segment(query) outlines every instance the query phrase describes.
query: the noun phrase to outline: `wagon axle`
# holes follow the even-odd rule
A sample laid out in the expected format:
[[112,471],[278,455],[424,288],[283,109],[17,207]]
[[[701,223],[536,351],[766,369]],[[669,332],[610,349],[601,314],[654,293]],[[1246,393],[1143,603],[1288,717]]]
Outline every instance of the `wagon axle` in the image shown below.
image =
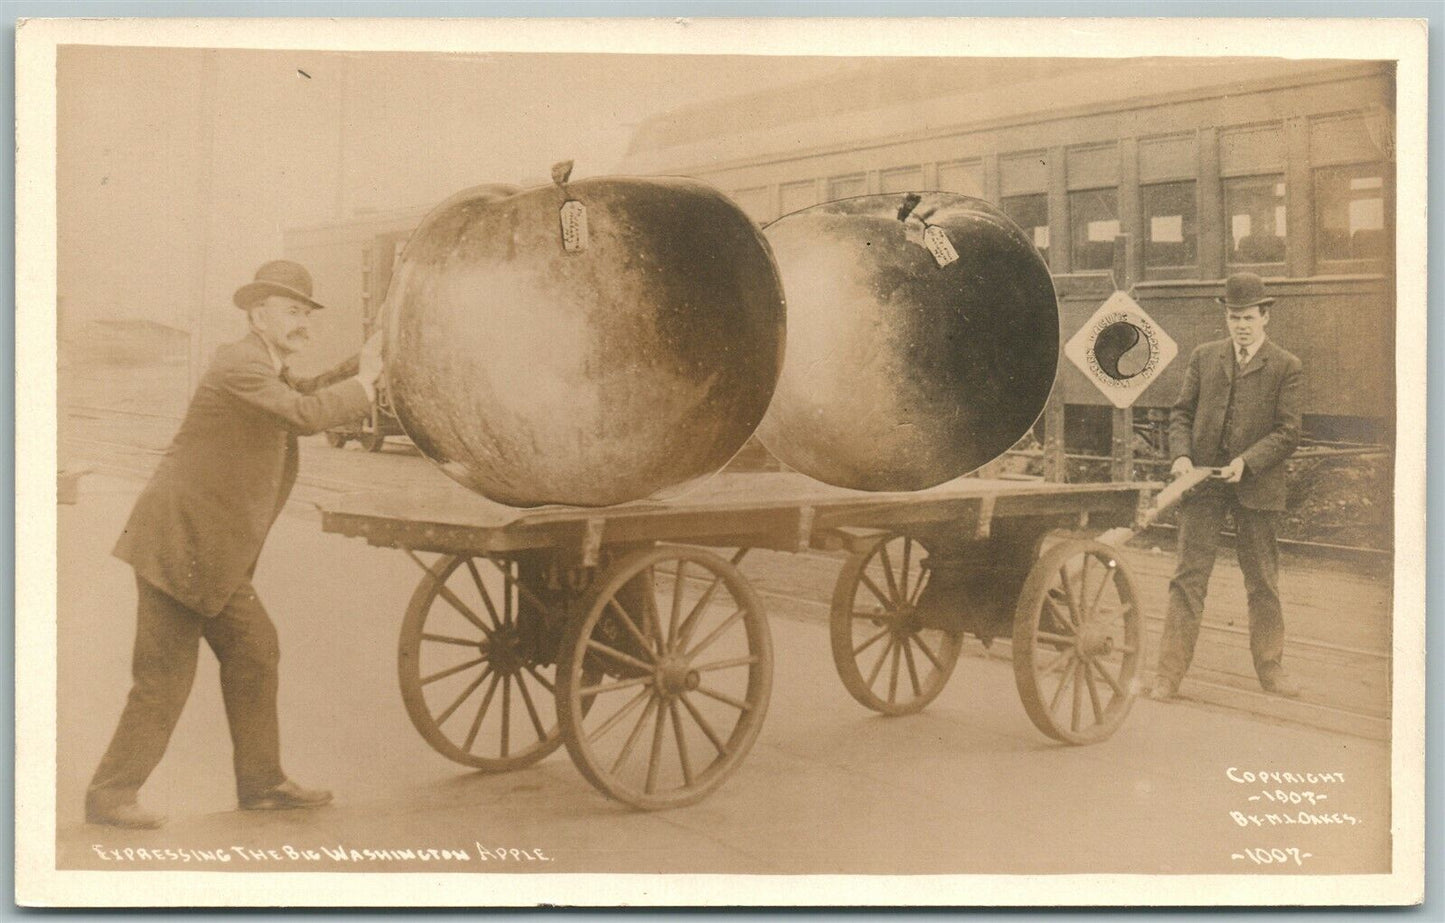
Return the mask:
[[1115,646],[1113,635],[1104,633],[1096,628],[1086,628],[1079,636],[1076,642],[1076,648],[1080,656],[1091,658],[1110,656],[1114,652]]
[[655,673],[656,687],[667,696],[676,696],[697,690],[701,683],[701,673],[692,667],[690,659],[677,655],[670,655],[658,663]]
[[523,652],[522,638],[515,625],[504,625],[482,639],[477,645],[481,654],[486,657],[494,673],[505,675],[514,675],[522,671],[531,660]]

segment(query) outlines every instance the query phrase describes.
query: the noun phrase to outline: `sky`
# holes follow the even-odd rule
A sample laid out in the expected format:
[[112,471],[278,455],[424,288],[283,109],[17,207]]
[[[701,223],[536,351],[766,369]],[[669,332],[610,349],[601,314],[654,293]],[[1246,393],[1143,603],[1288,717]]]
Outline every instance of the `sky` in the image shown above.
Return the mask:
[[180,49],[65,46],[57,60],[57,146],[61,321],[63,333],[96,318],[145,318],[181,328],[205,327],[207,341],[241,331],[228,298],[260,263],[280,255],[284,229],[362,212],[431,205],[464,188],[486,182],[541,183],[555,161],[574,159],[576,178],[608,174],[617,167],[639,122],[651,115],[720,97],[762,90],[859,66],[849,59],[693,57],[682,67],[674,57],[619,55],[460,55]]

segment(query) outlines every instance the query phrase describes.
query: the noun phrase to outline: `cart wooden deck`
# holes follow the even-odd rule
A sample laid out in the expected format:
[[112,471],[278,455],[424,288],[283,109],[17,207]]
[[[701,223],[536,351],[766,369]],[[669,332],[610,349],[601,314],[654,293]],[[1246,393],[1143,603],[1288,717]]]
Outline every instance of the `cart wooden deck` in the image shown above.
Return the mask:
[[576,551],[584,564],[595,564],[595,553],[602,545],[664,541],[727,547],[760,547],[797,551],[806,547],[837,547],[830,532],[840,529],[898,530],[924,523],[966,523],[981,539],[989,536],[994,519],[1041,515],[1073,517],[1080,531],[1093,527],[1101,520],[1132,520],[1156,484],[1060,484],[1037,481],[961,478],[928,490],[903,493],[875,493],[832,487],[798,474],[786,473],[721,474],[677,500],[640,502],[604,508],[548,507],[525,511],[493,503],[457,484],[429,482],[422,488],[352,494],[322,506],[324,530],[365,539],[373,545],[425,551],[490,555],[542,548]]

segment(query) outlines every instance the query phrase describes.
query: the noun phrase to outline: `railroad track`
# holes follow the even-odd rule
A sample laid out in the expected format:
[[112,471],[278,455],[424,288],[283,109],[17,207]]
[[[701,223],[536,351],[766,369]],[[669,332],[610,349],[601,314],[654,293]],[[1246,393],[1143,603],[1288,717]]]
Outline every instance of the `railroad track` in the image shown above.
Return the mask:
[[131,416],[142,418],[162,420],[179,423],[183,417],[179,414],[142,411],[120,408],[108,408],[89,405],[72,405],[65,406],[64,412],[70,415],[77,416],[104,414]]
[[[138,454],[158,459],[164,455],[164,450],[82,436],[71,436],[64,439],[66,443],[95,447],[110,450],[120,450],[126,453]],[[342,493],[365,490],[375,485],[355,481],[304,474],[300,474],[296,480],[299,485]],[[154,466],[127,465],[110,458],[92,461],[92,466],[119,474],[147,478],[154,472]]]

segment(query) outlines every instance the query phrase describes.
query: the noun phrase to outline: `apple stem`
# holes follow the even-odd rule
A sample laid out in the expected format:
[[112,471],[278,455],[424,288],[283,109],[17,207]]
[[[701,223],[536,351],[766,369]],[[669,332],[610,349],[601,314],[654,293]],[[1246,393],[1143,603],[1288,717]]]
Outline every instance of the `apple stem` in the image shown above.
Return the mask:
[[569,180],[574,164],[573,160],[567,160],[554,165],[551,170],[551,175],[554,182],[557,186],[565,191],[566,184]]
[[901,222],[906,221],[913,211],[921,201],[921,196],[916,193],[908,193],[905,197],[899,209],[897,216],[897,220]]

